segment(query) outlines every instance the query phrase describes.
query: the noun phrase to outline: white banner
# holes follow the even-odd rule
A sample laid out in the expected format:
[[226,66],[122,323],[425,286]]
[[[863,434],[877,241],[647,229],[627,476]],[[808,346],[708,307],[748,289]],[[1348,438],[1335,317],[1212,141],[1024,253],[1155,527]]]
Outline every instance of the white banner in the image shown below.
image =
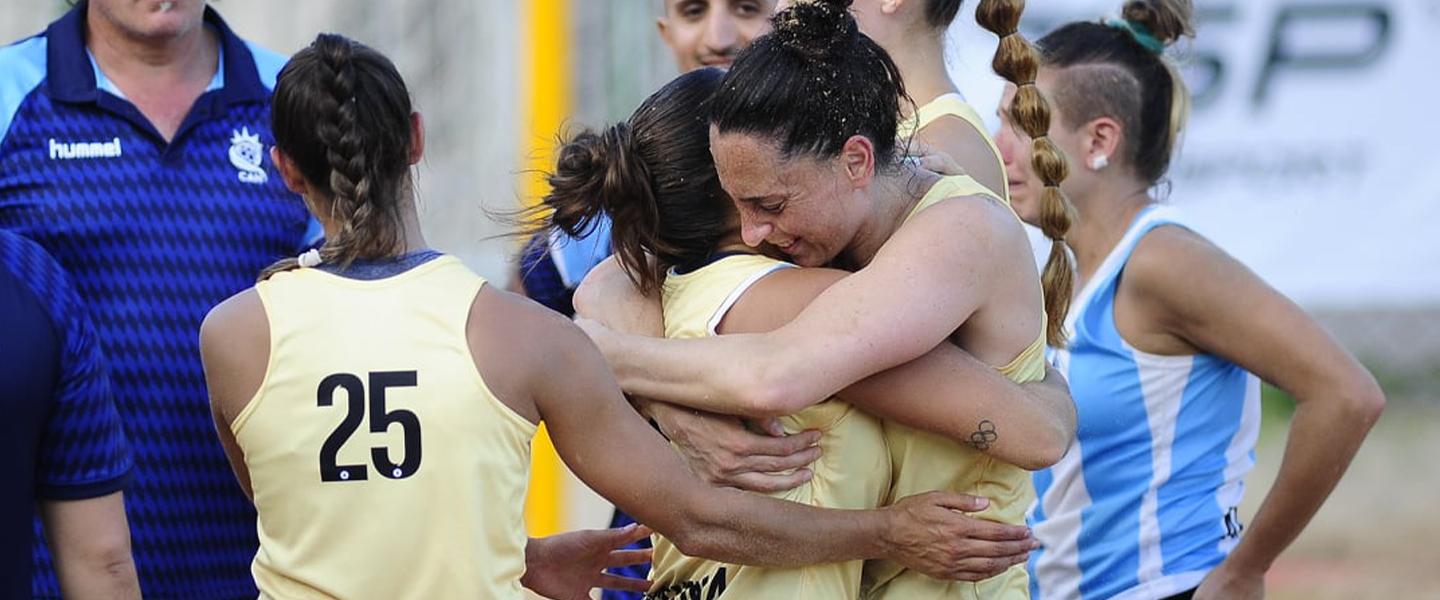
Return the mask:
[[[1197,39],[1175,49],[1197,103],[1178,159],[1172,167],[1169,202],[1182,208],[1196,227],[1286,294],[1309,307],[1363,308],[1440,305],[1440,81],[1440,0],[1199,0]],[[951,34],[951,71],[969,98],[992,120],[1002,83],[989,69],[995,39],[968,19],[959,19]],[[1119,1],[1028,2],[1024,32],[1033,39],[1068,21],[1113,16]]]

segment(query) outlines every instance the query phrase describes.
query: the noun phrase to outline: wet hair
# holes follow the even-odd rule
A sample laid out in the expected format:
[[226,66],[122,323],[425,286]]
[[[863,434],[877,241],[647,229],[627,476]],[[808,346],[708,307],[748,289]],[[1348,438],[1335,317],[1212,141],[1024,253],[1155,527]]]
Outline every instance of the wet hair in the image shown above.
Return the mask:
[[1152,36],[1157,43],[1168,45],[1183,36],[1193,36],[1193,6],[1191,0],[1133,0],[1125,3],[1121,13],[1127,27],[1095,22],[1077,22],[1064,25],[1038,41],[1044,66],[1061,70],[1054,96],[1060,115],[1067,124],[1078,126],[1105,115],[1121,122],[1125,134],[1120,158],[1135,169],[1137,175],[1152,187],[1163,179],[1190,111],[1190,96],[1173,62],[1142,43],[1140,36]]
[[1046,334],[1048,343],[1053,346],[1063,346],[1065,339],[1063,324],[1068,311],[1073,288],[1074,268],[1073,260],[1063,242],[1075,218],[1075,210],[1058,187],[1069,171],[1064,156],[1047,136],[1051,117],[1049,104],[1035,84],[1039,62],[1037,52],[1017,31],[1024,4],[1022,0],[982,0],[977,7],[976,19],[981,26],[999,36],[1000,40],[992,65],[994,71],[1018,87],[1012,103],[1007,109],[1014,123],[1032,140],[1033,169],[1046,187],[1041,191],[1039,228],[1053,243],[1042,274],[1047,319]]
[[[340,227],[319,250],[324,262],[346,265],[357,259],[377,259],[394,253],[404,242],[400,209],[408,186],[412,136],[412,106],[408,89],[392,62],[380,53],[360,43],[336,34],[320,34],[309,46],[295,54],[280,72],[272,101],[271,122],[277,148],[294,162],[307,184],[330,201],[330,216]],[[280,261],[263,272],[260,279],[298,266],[295,258]]]
[[810,0],[796,2],[772,17],[773,31],[752,41],[751,45],[740,52],[711,103],[710,120],[719,132],[756,134],[776,141],[783,157],[807,156],[821,160],[838,156],[848,138],[858,134],[873,142],[877,166],[886,169],[897,164],[896,137],[902,102],[910,103],[898,68],[886,52],[869,37],[861,33],[848,9],[852,0]]
[[927,0],[924,9],[925,23],[933,28],[946,28],[954,21],[964,0]]
[[547,175],[551,189],[540,208],[552,211],[544,225],[576,238],[589,233],[602,215],[612,219],[611,238],[619,263],[633,282],[644,291],[655,291],[669,266],[697,263],[710,256],[721,239],[734,229],[735,210],[720,185],[709,147],[709,128],[702,105],[719,87],[724,71],[705,67],[679,76],[646,99],[627,120],[598,131],[585,129],[562,141],[554,172]]

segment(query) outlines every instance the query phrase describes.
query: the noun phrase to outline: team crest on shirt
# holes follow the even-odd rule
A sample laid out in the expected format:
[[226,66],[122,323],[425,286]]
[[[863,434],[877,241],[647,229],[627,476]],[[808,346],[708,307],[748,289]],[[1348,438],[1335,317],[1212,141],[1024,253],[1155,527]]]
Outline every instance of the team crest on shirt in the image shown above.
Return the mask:
[[238,130],[232,130],[231,146],[229,150],[229,158],[231,162],[238,170],[238,179],[243,182],[254,184],[263,184],[267,182],[268,176],[262,165],[264,150],[258,133],[251,133],[246,126]]

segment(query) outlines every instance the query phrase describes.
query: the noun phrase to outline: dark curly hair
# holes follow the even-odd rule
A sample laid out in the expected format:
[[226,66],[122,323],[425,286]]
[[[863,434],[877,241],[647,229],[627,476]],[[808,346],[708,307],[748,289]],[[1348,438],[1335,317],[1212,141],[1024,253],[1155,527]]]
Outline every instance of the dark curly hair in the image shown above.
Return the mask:
[[884,49],[860,31],[849,9],[851,0],[812,0],[797,2],[772,17],[773,32],[760,37],[738,55],[711,103],[710,120],[719,132],[756,134],[777,140],[784,156],[806,155],[822,159],[837,156],[850,136],[862,135],[874,144],[877,164],[883,167],[896,164],[897,129],[903,102],[910,103],[899,70]]

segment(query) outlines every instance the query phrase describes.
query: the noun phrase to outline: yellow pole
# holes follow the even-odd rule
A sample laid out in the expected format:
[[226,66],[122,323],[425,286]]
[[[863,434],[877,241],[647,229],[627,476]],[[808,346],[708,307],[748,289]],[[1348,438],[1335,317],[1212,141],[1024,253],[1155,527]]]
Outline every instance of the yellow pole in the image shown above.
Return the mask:
[[524,200],[528,206],[537,203],[550,190],[539,172],[552,170],[556,136],[570,111],[571,79],[569,24],[569,0],[526,0],[525,18],[527,51],[526,56],[526,83],[521,109],[525,116],[525,165]]
[[[520,107],[524,115],[523,146],[525,170],[523,174],[522,201],[528,206],[537,203],[549,190],[540,172],[553,169],[555,137],[570,107],[569,0],[524,0],[522,9],[525,28],[525,68],[522,76],[527,78]],[[526,504],[527,524],[531,536],[542,536],[557,533],[564,527],[565,503],[561,463],[543,425],[534,439],[531,478]]]

